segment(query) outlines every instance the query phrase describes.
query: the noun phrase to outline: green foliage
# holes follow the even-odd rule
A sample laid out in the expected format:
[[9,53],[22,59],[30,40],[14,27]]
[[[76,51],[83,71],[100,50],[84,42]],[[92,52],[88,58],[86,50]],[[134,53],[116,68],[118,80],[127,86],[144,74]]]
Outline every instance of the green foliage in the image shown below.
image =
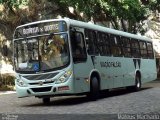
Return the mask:
[[8,6],[8,8],[13,8],[13,7],[17,9],[18,9],[20,5],[26,5],[28,1],[29,0],[0,0],[0,4],[3,4]]
[[11,91],[15,90],[15,87],[12,85],[4,85],[0,87],[0,91]]
[[[27,5],[32,8],[34,9],[32,5],[32,3],[36,4],[33,6],[38,6],[45,7],[46,4],[45,3],[50,2],[54,7],[55,3],[57,5],[59,9],[54,12],[58,13],[57,12],[64,17],[66,16],[71,18],[76,19],[87,21],[90,21],[92,17],[94,21],[94,22],[99,21],[110,21],[116,30],[117,29],[121,29],[121,25],[119,23],[121,22],[123,30],[126,31],[134,33],[138,32],[139,23],[140,23],[148,17],[150,13],[150,11],[154,11],[155,12],[156,10],[160,11],[160,0],[47,0],[44,2],[44,0],[41,0],[37,2],[33,2],[33,0],[0,0],[0,4],[3,4],[12,10],[14,8],[18,9],[22,5]],[[30,9],[32,16],[33,17],[36,12],[34,12],[38,9],[36,7],[35,10]],[[74,9],[74,13],[70,13],[69,11],[69,7],[73,7]],[[125,20],[128,24],[128,26],[127,27],[124,23]],[[80,13],[84,13],[84,16],[80,16]],[[24,15],[22,16],[29,16],[29,15],[23,13]],[[40,9],[45,11],[45,8]],[[39,5],[43,3],[45,5]]]
[[3,2],[3,0],[0,0],[0,4],[4,3]]
[[[145,7],[143,7],[139,1],[140,0],[135,0],[131,2],[131,0],[73,0],[59,0],[60,5],[61,4],[64,4],[69,7],[70,6],[74,8],[76,10],[74,11],[83,12],[85,15],[85,20],[88,21],[92,18],[91,17],[96,21],[98,19],[99,21],[99,19],[103,21],[108,20],[112,22],[115,29],[120,29],[120,27],[118,24],[119,21],[117,20],[123,20],[130,21],[130,25],[131,23],[133,24],[129,26],[132,26],[144,19],[145,13],[146,15],[146,11]],[[133,30],[127,30],[131,32]],[[124,29],[126,29],[125,27]],[[107,17],[104,17],[105,16]]]
[[14,76],[6,75],[2,75],[0,78],[0,91],[13,90],[14,90],[14,83],[15,77]]

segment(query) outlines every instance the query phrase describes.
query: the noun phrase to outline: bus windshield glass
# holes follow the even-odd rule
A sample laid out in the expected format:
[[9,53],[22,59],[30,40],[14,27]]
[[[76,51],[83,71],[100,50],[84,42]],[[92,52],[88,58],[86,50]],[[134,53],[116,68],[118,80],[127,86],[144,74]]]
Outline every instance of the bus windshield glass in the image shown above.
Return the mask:
[[59,68],[65,66],[69,63],[69,54],[67,34],[66,33],[62,33],[56,34],[53,33],[48,35],[43,36],[39,36],[31,38],[27,38],[16,40],[14,42],[14,58],[15,68],[17,72],[31,72],[29,73],[35,72],[48,71]]

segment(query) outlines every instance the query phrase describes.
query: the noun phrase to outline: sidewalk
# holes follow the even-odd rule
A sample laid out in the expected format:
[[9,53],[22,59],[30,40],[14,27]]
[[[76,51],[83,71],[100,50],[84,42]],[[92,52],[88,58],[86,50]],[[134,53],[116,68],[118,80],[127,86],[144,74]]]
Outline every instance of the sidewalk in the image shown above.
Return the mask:
[[143,84],[142,87],[156,87],[160,88],[160,79],[156,79],[156,80],[149,82]]
[[17,92],[15,91],[0,91],[0,95],[11,94],[13,94]]

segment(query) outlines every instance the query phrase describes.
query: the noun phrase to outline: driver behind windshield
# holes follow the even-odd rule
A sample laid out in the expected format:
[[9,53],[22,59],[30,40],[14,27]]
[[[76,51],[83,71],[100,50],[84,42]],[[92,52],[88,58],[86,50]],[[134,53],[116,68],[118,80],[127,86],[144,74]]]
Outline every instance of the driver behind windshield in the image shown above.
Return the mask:
[[60,38],[59,37],[52,34],[45,40],[44,49],[44,57],[42,57],[47,65],[52,68],[52,66],[58,67],[63,65],[61,58],[61,50],[64,44],[64,41]]

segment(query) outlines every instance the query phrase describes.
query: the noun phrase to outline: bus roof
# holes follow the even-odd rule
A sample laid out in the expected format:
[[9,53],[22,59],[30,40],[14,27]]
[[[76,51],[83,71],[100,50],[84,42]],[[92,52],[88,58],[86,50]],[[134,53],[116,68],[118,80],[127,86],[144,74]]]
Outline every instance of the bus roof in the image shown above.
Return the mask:
[[57,21],[64,21],[70,25],[72,26],[85,28],[90,29],[97,31],[105,32],[111,34],[118,35],[131,38],[136,39],[147,41],[150,41],[151,43],[151,39],[147,38],[149,37],[133,34],[129,33],[118,30],[117,30],[110,28],[105,27],[91,23],[84,22],[76,20],[75,20],[68,18],[65,18],[61,19],[54,19],[44,20],[33,22],[18,26],[16,29],[22,27],[32,25],[46,22]]
[[147,38],[149,37],[133,34],[129,33],[118,30],[117,30],[110,28],[105,27],[91,23],[88,23],[75,20],[71,19],[69,19],[70,25],[77,26],[77,27],[81,27],[91,29],[96,31],[100,31],[105,32],[111,34],[118,35],[126,37],[129,37],[135,39],[143,40],[147,41],[151,41],[151,39]]

